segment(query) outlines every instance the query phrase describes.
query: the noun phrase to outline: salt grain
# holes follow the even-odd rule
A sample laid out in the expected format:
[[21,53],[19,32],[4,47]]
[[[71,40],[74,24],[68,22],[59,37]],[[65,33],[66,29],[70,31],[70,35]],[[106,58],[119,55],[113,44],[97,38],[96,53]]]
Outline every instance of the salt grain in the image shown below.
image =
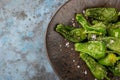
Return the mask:
[[110,40],[111,45],[113,42],[114,44],[114,40]]
[[75,60],[72,61],[75,62]]
[[80,68],[79,64],[77,67],[78,68]]
[[92,39],[96,39],[96,35],[92,35]]
[[69,47],[69,42],[68,42],[64,45],[67,47]]
[[93,80],[98,80],[96,78]]
[[74,24],[76,23],[71,24],[73,25],[73,27],[77,26]]
[[58,45],[61,47],[62,47],[62,45]]
[[85,14],[85,10],[83,10],[83,14]]
[[73,21],[76,19],[72,18]]
[[86,76],[87,72],[86,69],[84,73]]

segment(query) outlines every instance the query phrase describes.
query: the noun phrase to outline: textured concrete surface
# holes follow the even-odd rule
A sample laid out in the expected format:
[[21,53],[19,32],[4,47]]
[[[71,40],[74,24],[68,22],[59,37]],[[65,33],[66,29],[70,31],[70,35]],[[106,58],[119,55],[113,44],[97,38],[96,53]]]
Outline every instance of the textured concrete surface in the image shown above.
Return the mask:
[[57,76],[55,74],[48,61],[47,56],[45,49],[45,42],[44,37],[45,39],[45,34],[47,27],[48,24],[51,18],[51,17],[60,6],[61,5],[67,1],[68,0],[0,0],[0,80],[59,80]]

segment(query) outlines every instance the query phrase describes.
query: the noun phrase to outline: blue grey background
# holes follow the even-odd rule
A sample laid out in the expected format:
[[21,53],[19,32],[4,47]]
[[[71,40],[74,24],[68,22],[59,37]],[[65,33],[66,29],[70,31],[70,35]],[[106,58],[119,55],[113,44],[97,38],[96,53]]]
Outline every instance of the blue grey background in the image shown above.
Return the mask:
[[57,76],[55,74],[49,63],[47,56],[47,54],[45,48],[45,35],[48,24],[49,23],[51,18],[58,8],[68,0],[0,0],[0,80],[59,80]]

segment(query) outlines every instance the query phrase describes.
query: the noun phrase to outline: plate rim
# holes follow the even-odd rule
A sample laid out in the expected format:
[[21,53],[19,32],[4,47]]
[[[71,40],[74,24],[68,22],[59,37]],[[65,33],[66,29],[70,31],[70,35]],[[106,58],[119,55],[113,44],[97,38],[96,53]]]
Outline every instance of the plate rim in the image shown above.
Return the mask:
[[71,1],[73,0],[67,0],[67,1],[57,8],[51,18],[47,26],[47,28],[45,34],[44,43],[45,41],[45,49],[47,56],[48,61],[51,66],[51,67],[59,79],[59,80],[63,80],[59,74],[56,70],[54,66],[53,67],[53,63],[52,63],[48,53],[50,52],[48,52],[47,43],[47,37],[48,29],[52,22],[52,21],[57,14],[65,5]]

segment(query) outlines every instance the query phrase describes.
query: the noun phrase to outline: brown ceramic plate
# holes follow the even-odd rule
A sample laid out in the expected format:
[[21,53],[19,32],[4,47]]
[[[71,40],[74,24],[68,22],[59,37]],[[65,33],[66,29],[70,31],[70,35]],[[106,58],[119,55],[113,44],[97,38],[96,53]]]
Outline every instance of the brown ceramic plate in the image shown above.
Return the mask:
[[[53,67],[55,71],[62,80],[92,80],[96,79],[94,77],[89,70],[85,64],[79,57],[79,53],[75,52],[74,49],[73,43],[69,42],[62,37],[61,35],[56,32],[55,31],[55,26],[59,23],[61,23],[67,25],[71,25],[72,20],[74,17],[76,12],[77,13],[82,13],[83,10],[87,8],[98,7],[113,7],[118,9],[119,11],[120,9],[120,0],[70,0],[62,6],[56,13],[53,17],[48,27],[46,35],[46,44],[48,55],[48,56]],[[119,77],[115,77],[111,74],[109,74],[109,76],[111,79],[112,80],[120,80],[120,78]]]

